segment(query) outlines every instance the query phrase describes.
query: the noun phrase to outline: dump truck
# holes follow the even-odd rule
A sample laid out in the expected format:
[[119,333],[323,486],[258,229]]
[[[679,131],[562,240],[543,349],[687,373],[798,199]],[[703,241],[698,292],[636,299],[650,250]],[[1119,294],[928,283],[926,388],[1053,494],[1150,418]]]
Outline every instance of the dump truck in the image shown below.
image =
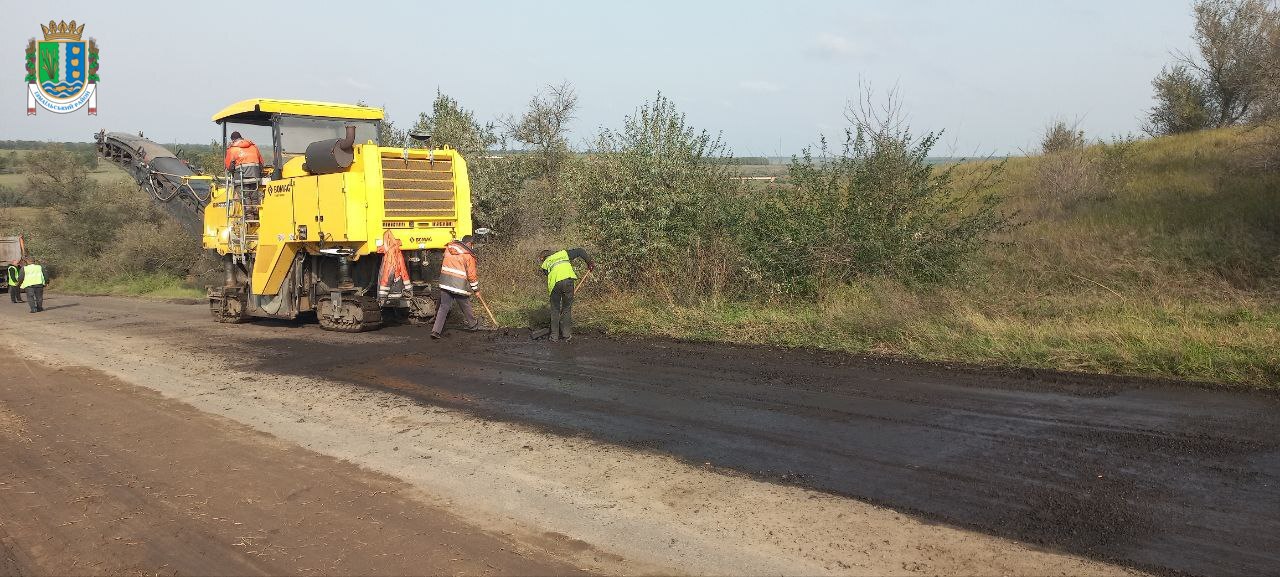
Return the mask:
[[[378,328],[389,315],[414,323],[433,319],[438,301],[435,286],[445,244],[474,232],[472,226],[470,190],[466,161],[454,148],[430,146],[429,135],[413,134],[412,146],[387,147],[378,141],[383,110],[359,105],[259,98],[236,102],[213,115],[225,149],[233,132],[240,132],[257,142],[265,164],[259,175],[230,170],[214,175],[202,174],[145,138],[117,133],[98,133],[99,153],[125,167],[145,189],[174,209],[175,217],[185,214],[198,220],[204,247],[216,253],[221,261],[223,282],[208,289],[209,306],[215,322],[237,323],[256,317],[290,319],[314,315],[323,329],[354,332]],[[377,290],[389,267],[409,273],[390,289]]]
[[[6,271],[9,266],[17,264],[25,257],[25,246],[22,236],[5,236],[0,238],[0,271]],[[9,288],[7,281],[3,276],[0,276],[0,286],[3,286],[3,291],[7,292]]]

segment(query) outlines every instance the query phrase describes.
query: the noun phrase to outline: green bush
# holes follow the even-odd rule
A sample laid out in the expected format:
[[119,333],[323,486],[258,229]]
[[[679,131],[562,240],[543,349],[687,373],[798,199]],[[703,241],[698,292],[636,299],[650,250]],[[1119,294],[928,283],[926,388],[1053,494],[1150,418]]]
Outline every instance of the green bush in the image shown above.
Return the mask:
[[903,123],[891,117],[881,120],[851,114],[852,123],[840,152],[835,154],[824,141],[819,144],[817,158],[810,148],[792,162],[788,170],[793,188],[773,188],[759,197],[746,199],[736,231],[750,277],[779,293],[812,293],[819,282],[844,283],[860,277],[879,276],[910,283],[938,283],[949,279],[961,270],[963,264],[990,243],[991,235],[1012,226],[1011,216],[1000,208],[1001,199],[990,188],[1003,167],[995,163],[961,182],[957,179],[956,165],[936,166],[927,160],[940,135],[932,132],[916,138]]
[[730,234],[723,226],[723,207],[741,191],[740,182],[734,179],[728,164],[709,160],[729,155],[720,139],[690,126],[672,102],[660,94],[652,102],[642,105],[634,114],[626,117],[621,130],[602,129],[592,151],[569,168],[570,187],[578,192],[580,233],[597,249],[600,259],[608,264],[610,274],[624,283],[667,278],[677,283],[688,282],[696,267],[708,262],[703,250]]

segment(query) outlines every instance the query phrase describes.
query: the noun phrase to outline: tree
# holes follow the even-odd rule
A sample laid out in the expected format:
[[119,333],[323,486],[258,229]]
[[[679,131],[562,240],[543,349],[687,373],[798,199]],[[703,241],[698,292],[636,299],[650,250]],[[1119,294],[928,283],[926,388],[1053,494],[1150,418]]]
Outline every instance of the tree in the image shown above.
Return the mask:
[[1148,113],[1144,131],[1153,136],[1176,134],[1204,129],[1214,125],[1217,115],[1210,109],[1213,105],[1207,85],[1186,66],[1180,64],[1164,68],[1152,82],[1155,93],[1156,104]]
[[1213,126],[1222,127],[1248,120],[1257,112],[1262,97],[1268,57],[1272,51],[1270,40],[1280,22],[1280,16],[1274,8],[1272,0],[1197,0],[1193,7],[1196,21],[1194,37],[1197,55],[1181,54],[1178,59],[1181,64],[1197,72],[1207,94]]
[[548,85],[531,99],[527,109],[519,119],[509,116],[502,121],[506,134],[532,152],[526,162],[528,177],[535,179],[528,184],[524,200],[533,213],[541,216],[541,225],[559,228],[572,218],[574,211],[572,199],[562,191],[561,181],[565,167],[572,157],[568,141],[568,125],[574,118],[578,105],[578,96],[570,83],[564,82],[558,85]]
[[528,108],[519,120],[509,116],[503,123],[508,134],[515,140],[533,149],[537,156],[540,176],[547,178],[554,190],[564,164],[570,153],[567,139],[568,123],[573,120],[578,106],[578,97],[571,84],[565,82],[558,85],[549,85],[530,100]]
[[21,223],[21,232],[27,236],[29,250],[65,271],[79,270],[95,278],[139,272],[162,272],[184,275],[201,253],[199,238],[186,233],[134,186],[124,184],[102,185],[87,177],[86,168],[77,159],[77,155],[58,145],[28,153],[26,158],[29,177],[29,195],[37,205],[49,207],[31,221]]
[[389,113],[384,113],[384,117],[378,124],[378,138],[381,146],[394,147],[404,147],[407,139],[407,132],[396,127]]

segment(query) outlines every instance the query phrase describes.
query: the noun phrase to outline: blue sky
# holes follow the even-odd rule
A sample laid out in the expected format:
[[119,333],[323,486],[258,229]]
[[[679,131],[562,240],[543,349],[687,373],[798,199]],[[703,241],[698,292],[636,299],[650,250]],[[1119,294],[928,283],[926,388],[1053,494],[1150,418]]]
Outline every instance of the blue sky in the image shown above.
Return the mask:
[[[882,92],[897,87],[914,130],[946,130],[938,155],[1011,154],[1033,147],[1045,124],[1055,118],[1077,119],[1092,138],[1138,131],[1151,99],[1150,81],[1175,49],[1187,49],[1192,26],[1189,2],[1160,0],[1047,2],[1034,0],[774,2],[500,2],[472,3],[368,2],[366,11],[352,15],[353,2],[256,2],[250,14],[230,18],[224,3],[111,3],[105,2],[9,3],[0,31],[12,68],[0,96],[0,139],[85,140],[98,129],[144,132],[161,141],[206,142],[216,133],[209,116],[230,102],[254,96],[383,104],[394,119],[411,121],[441,89],[486,120],[520,112],[539,87],[567,80],[577,88],[581,106],[572,130],[579,145],[603,126],[618,127],[624,116],[660,91],[675,102],[694,126],[720,133],[738,156],[792,154],[826,134],[837,137],[845,124],[843,110],[862,84]],[[25,115],[20,57],[29,38],[41,36],[40,22],[76,19],[101,46],[99,117],[78,113]]]

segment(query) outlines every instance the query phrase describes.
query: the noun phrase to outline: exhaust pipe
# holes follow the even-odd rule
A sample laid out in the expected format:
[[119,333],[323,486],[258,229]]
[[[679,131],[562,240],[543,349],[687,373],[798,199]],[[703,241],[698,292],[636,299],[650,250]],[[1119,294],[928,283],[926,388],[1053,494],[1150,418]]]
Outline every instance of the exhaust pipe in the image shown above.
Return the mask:
[[303,169],[307,172],[314,175],[329,174],[346,171],[354,161],[354,145],[356,134],[356,126],[347,125],[344,138],[321,140],[309,144],[306,150]]

